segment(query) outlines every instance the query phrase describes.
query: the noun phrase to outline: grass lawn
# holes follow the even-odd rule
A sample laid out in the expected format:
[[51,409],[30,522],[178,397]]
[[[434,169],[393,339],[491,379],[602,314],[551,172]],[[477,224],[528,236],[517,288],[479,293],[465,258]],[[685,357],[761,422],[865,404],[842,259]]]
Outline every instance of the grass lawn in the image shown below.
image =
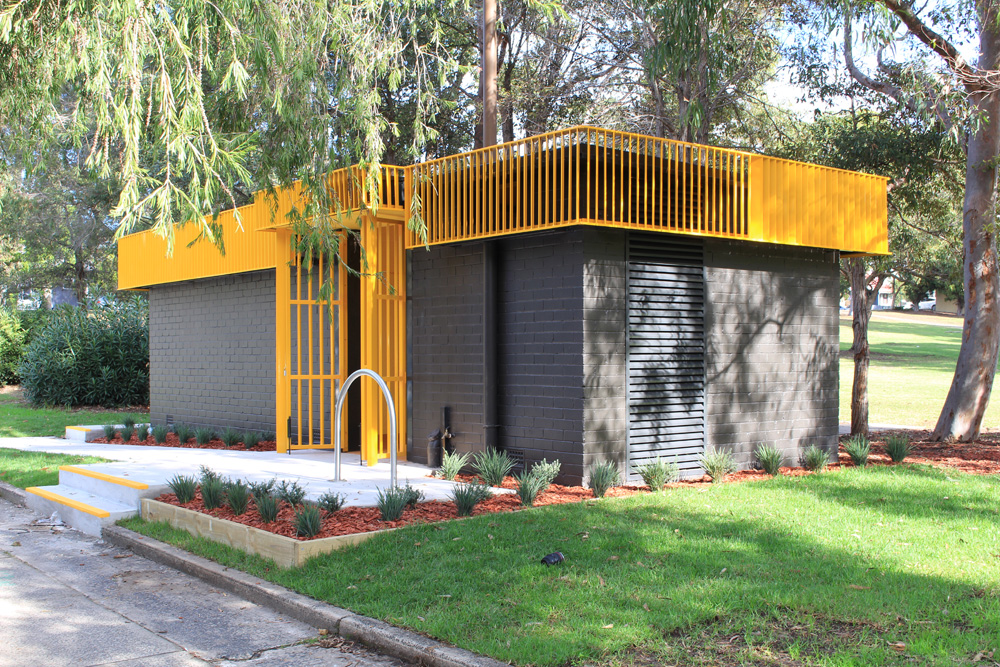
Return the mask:
[[[20,391],[7,391],[0,393],[0,437],[51,436],[64,436],[66,426],[92,424],[104,424],[119,419],[122,413],[111,410],[81,410],[69,408],[34,408],[24,402]],[[134,414],[139,422],[148,421],[148,414]]]
[[[697,488],[482,517],[436,525],[407,527],[283,572],[267,561],[137,518],[123,523],[128,527],[323,600],[517,664],[657,664],[960,665],[994,649],[1000,657],[1000,489],[995,478],[966,476],[924,466],[842,470],[815,476]],[[559,550],[567,561],[549,569],[538,562],[544,554]]]
[[75,465],[106,462],[109,460],[98,457],[32,452],[4,448],[0,448],[0,480],[22,489],[32,486],[54,485],[58,483],[58,467],[64,465]]
[[[921,323],[919,314],[907,321],[908,314],[893,312],[880,319],[881,313],[875,313],[870,323],[869,337],[872,359],[869,374],[870,424],[893,424],[926,428],[933,428],[952,382],[963,329]],[[850,401],[854,370],[853,359],[842,355],[840,362],[840,401],[839,418],[841,422],[850,423]],[[989,406],[983,424],[984,429],[1000,429],[1000,400],[992,400]],[[853,338],[850,319],[841,317],[840,348],[842,352],[850,348]]]

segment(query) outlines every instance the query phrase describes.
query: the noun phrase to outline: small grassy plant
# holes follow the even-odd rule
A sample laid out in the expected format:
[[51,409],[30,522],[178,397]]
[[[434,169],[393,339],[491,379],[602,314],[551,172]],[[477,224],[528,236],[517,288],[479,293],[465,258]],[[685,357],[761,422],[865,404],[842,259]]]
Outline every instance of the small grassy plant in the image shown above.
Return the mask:
[[589,485],[595,497],[600,498],[604,496],[608,490],[620,482],[621,473],[617,463],[613,461],[604,461],[592,465],[589,471]]
[[168,427],[165,425],[158,425],[152,428],[152,432],[153,438],[157,445],[161,445],[165,443],[167,438],[168,432]]
[[501,450],[493,449],[477,453],[473,461],[473,467],[482,479],[490,486],[501,487],[506,476],[509,475],[514,466],[514,462],[506,452]]
[[808,446],[801,455],[801,464],[808,470],[815,472],[822,472],[828,466],[830,458],[828,453],[818,446],[814,444]]
[[713,483],[719,483],[723,482],[726,476],[736,471],[737,467],[734,457],[731,451],[722,449],[718,449],[711,452],[708,452],[700,457],[700,462],[705,471],[711,478]]
[[472,453],[449,453],[446,449],[442,455],[442,464],[440,470],[441,477],[446,480],[454,480],[461,471],[461,469],[467,465]]
[[242,480],[235,480],[228,482],[225,486],[225,492],[227,503],[236,516],[242,516],[248,509],[250,498],[250,489],[246,482]]
[[377,505],[380,515],[382,521],[395,521],[401,518],[402,514],[408,503],[409,495],[404,489],[397,487],[391,487],[385,490],[377,489]]
[[904,435],[893,435],[888,437],[885,448],[887,454],[893,462],[898,463],[902,462],[912,453],[912,449],[910,441],[908,437]]
[[262,520],[266,523],[271,523],[276,520],[279,512],[279,499],[268,493],[254,494],[253,496],[255,506]]
[[871,447],[868,438],[861,434],[857,434],[850,437],[843,445],[846,452],[856,467],[866,467],[869,459]]
[[195,497],[198,480],[192,476],[174,475],[167,483],[172,492],[177,498],[179,504],[185,504],[193,500]]
[[776,476],[780,474],[780,468],[783,462],[783,455],[775,446],[764,443],[759,443],[755,450],[754,455],[763,470],[769,475]]
[[295,510],[294,521],[297,536],[310,538],[318,534],[322,528],[322,518],[319,508],[311,504],[306,504],[299,509]]
[[657,458],[656,460],[637,467],[636,471],[651,491],[660,491],[668,483],[673,482],[678,480],[680,475],[679,466],[674,462],[670,462]]
[[232,428],[226,428],[221,435],[220,438],[227,448],[235,448],[241,441],[242,436],[240,432]]
[[452,490],[451,497],[456,506],[457,510],[459,516],[470,516],[476,505],[485,500],[492,497],[493,493],[491,489],[488,485],[480,483],[471,483],[469,484],[458,484]]

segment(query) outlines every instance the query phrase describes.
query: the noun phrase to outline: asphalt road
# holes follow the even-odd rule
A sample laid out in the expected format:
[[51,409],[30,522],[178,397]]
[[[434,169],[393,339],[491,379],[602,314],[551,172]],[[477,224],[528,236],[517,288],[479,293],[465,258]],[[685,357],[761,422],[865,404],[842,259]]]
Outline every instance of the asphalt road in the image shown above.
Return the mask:
[[0,499],[0,667],[70,666],[77,667],[100,665],[174,667],[206,665],[372,667],[404,667],[406,663],[373,653],[337,638],[318,637],[315,629],[220,590],[194,578],[71,530],[43,524],[32,512]]

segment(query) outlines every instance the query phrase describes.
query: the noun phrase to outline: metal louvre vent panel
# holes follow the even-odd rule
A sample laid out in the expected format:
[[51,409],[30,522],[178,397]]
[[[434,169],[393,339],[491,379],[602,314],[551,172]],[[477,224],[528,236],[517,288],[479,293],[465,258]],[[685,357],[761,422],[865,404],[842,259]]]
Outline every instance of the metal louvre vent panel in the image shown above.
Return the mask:
[[701,240],[668,235],[630,233],[628,239],[628,395],[629,423],[628,444],[630,475],[634,474],[636,467],[660,457],[678,464],[683,475],[700,473],[699,458],[705,448],[705,395],[704,252]]

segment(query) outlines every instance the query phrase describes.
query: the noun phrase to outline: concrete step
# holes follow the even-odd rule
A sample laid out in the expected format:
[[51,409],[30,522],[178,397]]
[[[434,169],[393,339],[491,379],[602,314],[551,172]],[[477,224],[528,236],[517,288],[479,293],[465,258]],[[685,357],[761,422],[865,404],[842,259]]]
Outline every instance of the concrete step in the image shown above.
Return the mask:
[[93,464],[84,466],[60,466],[59,471],[59,485],[70,487],[119,503],[140,508],[141,498],[152,498],[168,491],[169,487],[153,473],[143,479],[141,471],[138,475],[134,472],[135,464]]
[[54,486],[26,488],[26,504],[28,508],[44,516],[50,516],[56,512],[64,523],[87,534],[99,536],[103,526],[112,524],[120,519],[136,515],[139,511],[137,506],[118,502],[69,486],[60,484]]

